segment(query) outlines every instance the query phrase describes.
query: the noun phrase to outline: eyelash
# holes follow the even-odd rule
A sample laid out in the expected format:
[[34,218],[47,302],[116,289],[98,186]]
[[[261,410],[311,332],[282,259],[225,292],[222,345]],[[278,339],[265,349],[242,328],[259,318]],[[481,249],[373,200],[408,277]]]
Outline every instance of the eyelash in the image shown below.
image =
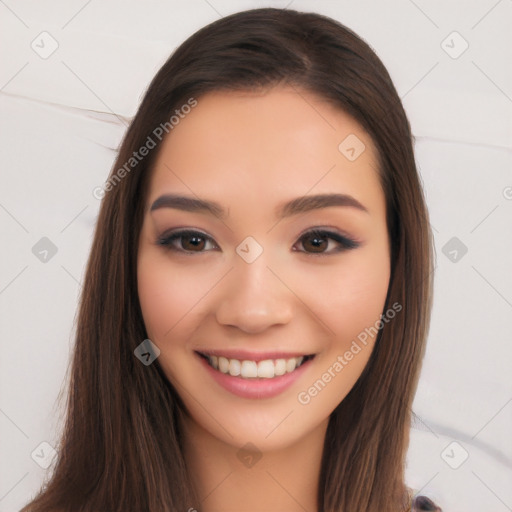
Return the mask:
[[[314,256],[323,256],[330,255],[353,249],[359,247],[360,243],[349,237],[341,235],[335,232],[319,229],[313,229],[301,235],[299,241],[309,236],[331,239],[340,244],[339,247],[329,252],[318,252],[298,251]],[[175,251],[190,255],[195,253],[200,254],[208,251],[189,251],[175,247],[173,242],[187,236],[198,236],[208,241],[213,242],[212,238],[202,232],[188,229],[186,229],[164,234],[156,240],[156,244],[167,250]]]

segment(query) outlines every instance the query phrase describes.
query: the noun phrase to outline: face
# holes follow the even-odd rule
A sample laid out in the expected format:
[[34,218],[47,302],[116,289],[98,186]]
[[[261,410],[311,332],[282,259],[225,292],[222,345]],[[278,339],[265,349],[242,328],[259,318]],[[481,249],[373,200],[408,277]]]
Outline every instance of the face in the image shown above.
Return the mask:
[[305,91],[281,87],[263,93],[217,92],[200,97],[197,104],[166,136],[152,172],[138,251],[138,293],[148,336],[160,350],[158,361],[185,404],[188,422],[236,448],[251,442],[262,451],[292,445],[322,426],[362,373],[373,348],[376,327],[383,312],[390,274],[389,246],[384,196],[377,170],[377,153],[369,135],[348,115]]

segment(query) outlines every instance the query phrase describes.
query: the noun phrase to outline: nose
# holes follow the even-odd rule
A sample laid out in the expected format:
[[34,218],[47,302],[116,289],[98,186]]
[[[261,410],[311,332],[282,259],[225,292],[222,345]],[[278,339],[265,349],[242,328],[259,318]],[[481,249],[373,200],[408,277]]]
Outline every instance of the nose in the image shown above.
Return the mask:
[[240,258],[234,263],[234,267],[224,279],[223,288],[216,311],[216,318],[220,325],[233,326],[247,333],[255,334],[261,332],[275,325],[285,325],[292,319],[294,295],[280,277],[279,272],[266,266],[268,262],[263,253],[257,260],[251,263],[247,263]]

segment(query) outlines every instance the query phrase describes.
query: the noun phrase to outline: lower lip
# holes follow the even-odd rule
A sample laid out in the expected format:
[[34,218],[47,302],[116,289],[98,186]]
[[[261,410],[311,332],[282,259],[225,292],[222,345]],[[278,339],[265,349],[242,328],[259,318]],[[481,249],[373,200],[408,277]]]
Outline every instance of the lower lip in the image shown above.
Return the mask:
[[225,374],[215,369],[201,356],[196,353],[202,364],[216,382],[225,389],[233,394],[243,398],[259,399],[270,398],[278,395],[287,389],[302,376],[307,369],[314,358],[307,361],[292,372],[273,378],[253,378],[247,379],[240,377],[231,376],[230,374]]

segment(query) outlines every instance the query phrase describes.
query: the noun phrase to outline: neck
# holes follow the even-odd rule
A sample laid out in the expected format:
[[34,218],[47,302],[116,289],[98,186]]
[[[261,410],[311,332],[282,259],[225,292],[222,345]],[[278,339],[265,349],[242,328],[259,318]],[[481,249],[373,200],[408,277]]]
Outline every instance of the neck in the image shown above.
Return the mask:
[[328,419],[298,442],[280,449],[262,452],[228,444],[212,435],[186,415],[184,433],[184,448],[185,458],[195,489],[200,501],[195,507],[203,512],[260,512],[264,510],[268,512],[317,512],[318,484],[324,443]]

